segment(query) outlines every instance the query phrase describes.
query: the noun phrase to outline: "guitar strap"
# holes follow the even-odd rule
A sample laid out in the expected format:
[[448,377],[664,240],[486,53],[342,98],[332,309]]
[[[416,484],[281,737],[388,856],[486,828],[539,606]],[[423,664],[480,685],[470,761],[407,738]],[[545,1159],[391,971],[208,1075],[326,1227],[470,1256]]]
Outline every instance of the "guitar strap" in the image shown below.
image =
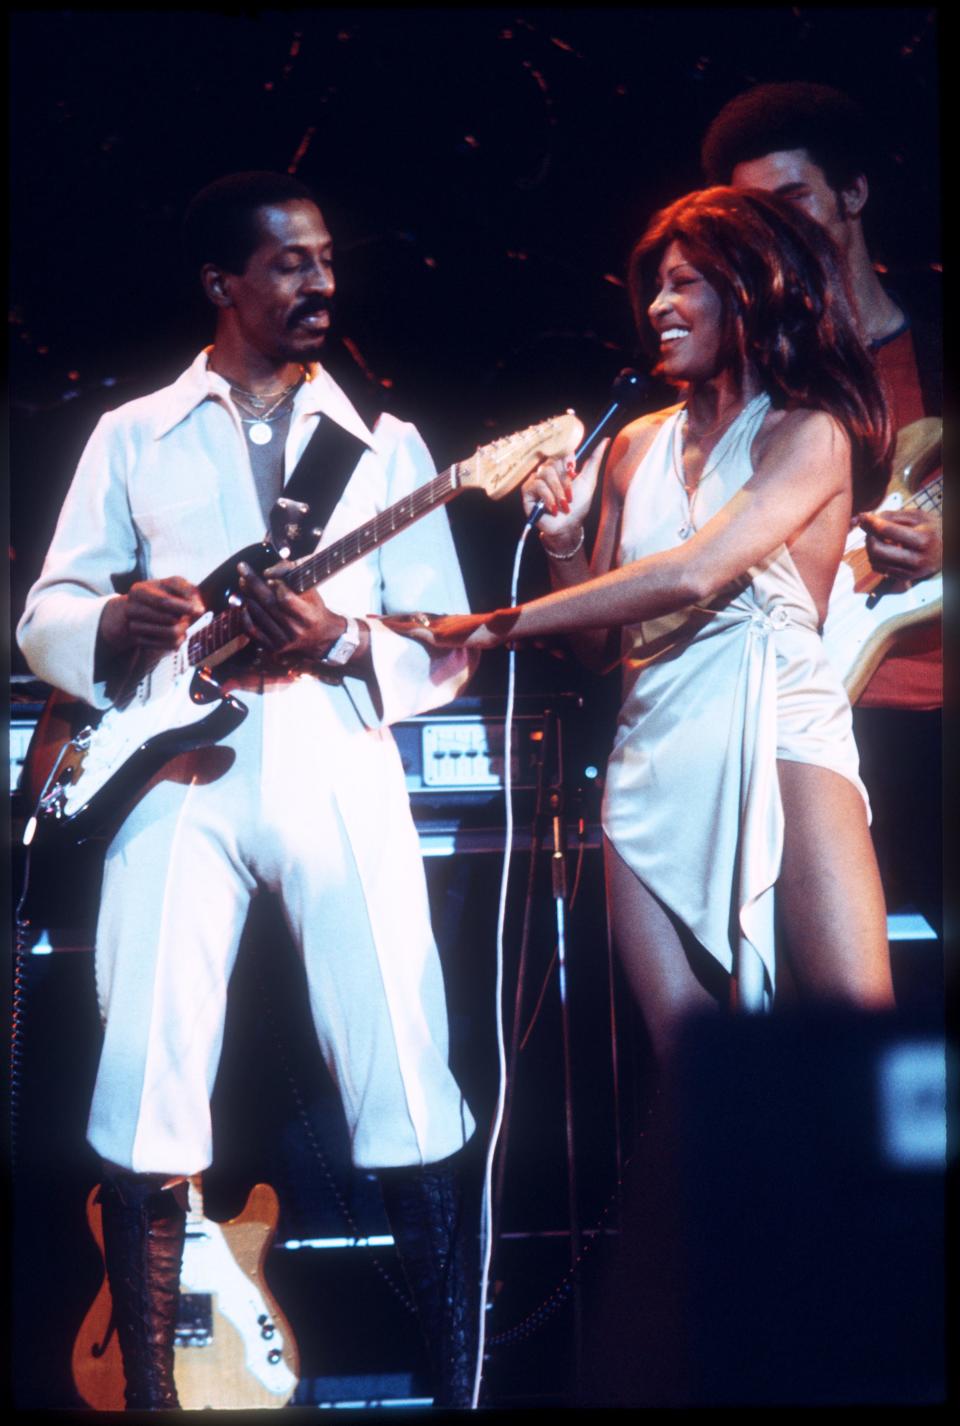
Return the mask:
[[[322,413],[316,428],[282,493],[283,498],[306,503],[310,508],[309,524],[311,530],[324,528],[343,493],[346,485],[363,452],[368,448],[367,443]],[[346,392],[366,425],[372,429],[381,412],[368,389],[360,393]]]

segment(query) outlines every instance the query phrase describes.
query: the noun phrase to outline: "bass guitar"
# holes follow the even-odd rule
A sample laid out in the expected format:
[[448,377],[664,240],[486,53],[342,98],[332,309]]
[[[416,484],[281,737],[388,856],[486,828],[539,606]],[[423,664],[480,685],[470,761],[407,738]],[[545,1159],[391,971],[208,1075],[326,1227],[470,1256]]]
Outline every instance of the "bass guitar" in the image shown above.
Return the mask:
[[[842,677],[852,703],[860,696],[887,651],[903,631],[940,616],[942,609],[943,581],[940,573],[904,589],[873,570],[865,547],[866,533],[858,528],[849,537],[831,595],[823,631],[824,646],[828,657]],[[942,423],[938,418],[925,418],[903,428],[897,435],[893,473],[881,510],[919,509],[934,512],[942,509],[943,474],[926,479],[941,463]]]
[[[264,1281],[263,1264],[279,1218],[276,1192],[266,1184],[255,1185],[240,1216],[221,1224],[205,1217],[200,1178],[189,1180],[189,1199],[174,1352],[174,1379],[181,1408],[238,1410],[281,1407],[291,1399],[299,1380],[298,1352],[290,1328]],[[80,1398],[95,1411],[124,1411],[125,1376],[115,1328],[109,1283],[106,1278],[83,1323],[72,1352],[73,1381]],[[102,1254],[103,1250],[102,1217],[95,1187],[87,1203],[88,1224]]]
[[123,692],[102,716],[56,690],[41,714],[28,751],[20,786],[32,812],[23,839],[83,841],[115,819],[165,763],[177,754],[220,741],[247,716],[245,704],[223,690],[211,671],[249,646],[236,605],[237,563],[242,560],[301,594],[365,555],[465,489],[479,489],[496,501],[517,487],[542,459],[572,451],[583,437],[583,426],[569,411],[480,447],[473,456],[452,466],[335,543],[290,564],[285,549],[267,540],[235,553],[204,580],[199,589],[208,611],[195,623],[180,646],[138,672],[136,685]]

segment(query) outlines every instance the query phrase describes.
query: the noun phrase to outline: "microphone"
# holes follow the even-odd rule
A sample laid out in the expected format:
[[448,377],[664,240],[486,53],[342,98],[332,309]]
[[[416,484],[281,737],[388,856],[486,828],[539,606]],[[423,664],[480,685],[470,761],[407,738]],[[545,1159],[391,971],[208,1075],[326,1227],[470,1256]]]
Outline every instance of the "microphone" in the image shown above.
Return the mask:
[[[626,413],[642,405],[649,396],[651,383],[648,377],[630,368],[625,368],[616,376],[611,389],[612,403],[590,433],[585,438],[573,457],[578,464],[591,453],[602,437],[605,429],[617,412]],[[537,500],[525,523],[531,528],[538,522],[545,510],[544,502]]]

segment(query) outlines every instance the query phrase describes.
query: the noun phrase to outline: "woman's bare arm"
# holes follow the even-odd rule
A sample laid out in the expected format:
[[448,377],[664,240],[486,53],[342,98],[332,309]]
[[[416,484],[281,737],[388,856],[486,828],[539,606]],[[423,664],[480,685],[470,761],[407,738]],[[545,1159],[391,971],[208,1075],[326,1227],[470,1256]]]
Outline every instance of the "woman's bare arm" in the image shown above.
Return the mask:
[[845,432],[833,418],[822,412],[800,410],[774,413],[775,419],[753,475],[725,506],[688,542],[509,610],[483,615],[430,620],[430,630],[409,630],[430,642],[450,642],[492,647],[507,640],[544,637],[585,630],[604,630],[662,616],[694,604],[703,604],[802,530],[832,503],[839,502],[838,520],[848,519],[850,502],[850,444]]
[[782,414],[752,477],[698,533],[682,545],[606,573],[572,590],[560,591],[520,607],[509,637],[535,637],[571,630],[629,624],[667,614],[691,604],[702,604],[790,539],[830,502],[850,500],[850,442],[836,421],[825,413],[801,410]]
[[[541,520],[541,536],[549,567],[553,591],[569,590],[608,572],[613,567],[617,551],[624,498],[631,478],[655,438],[663,413],[632,423],[618,434],[610,446],[605,442],[575,481],[596,479],[591,463],[602,469],[601,515],[589,561],[583,543],[583,520],[587,511],[573,502],[580,493],[575,482],[566,481],[558,463],[553,463],[528,482],[524,492],[526,499],[543,499],[549,513]],[[569,641],[581,663],[599,672],[610,668],[619,658],[619,628],[610,627],[575,631]]]

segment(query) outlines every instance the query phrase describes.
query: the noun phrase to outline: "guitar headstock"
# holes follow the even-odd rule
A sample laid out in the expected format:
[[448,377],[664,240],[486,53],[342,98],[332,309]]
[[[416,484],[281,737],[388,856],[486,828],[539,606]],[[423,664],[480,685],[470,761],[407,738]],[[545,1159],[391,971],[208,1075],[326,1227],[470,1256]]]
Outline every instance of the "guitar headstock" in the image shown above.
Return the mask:
[[481,488],[491,499],[499,500],[516,488],[544,458],[565,456],[574,452],[583,439],[584,427],[572,410],[481,446],[471,457],[456,466],[460,486]]

